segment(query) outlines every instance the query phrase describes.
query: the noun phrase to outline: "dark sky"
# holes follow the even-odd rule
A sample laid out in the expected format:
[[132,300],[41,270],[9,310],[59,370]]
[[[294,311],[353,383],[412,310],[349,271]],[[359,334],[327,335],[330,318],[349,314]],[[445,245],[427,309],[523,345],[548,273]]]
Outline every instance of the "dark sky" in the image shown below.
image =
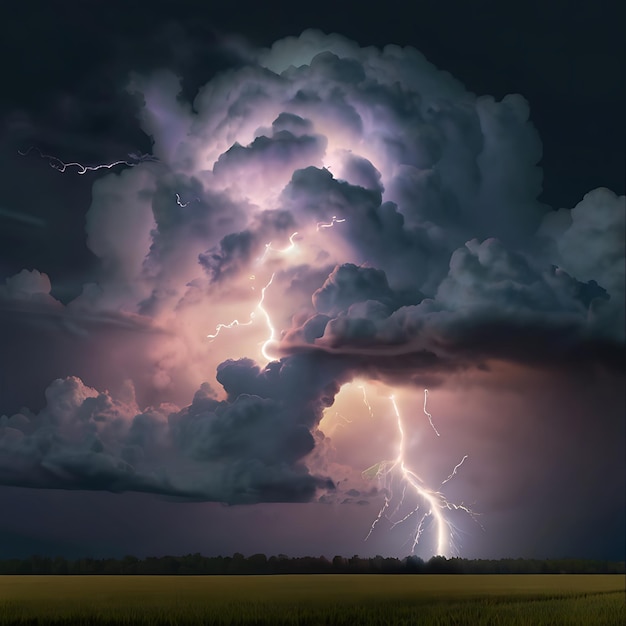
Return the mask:
[[[472,557],[561,556],[624,559],[624,222],[626,107],[623,31],[625,12],[614,2],[477,2],[289,3],[128,2],[89,0],[80,3],[28,1],[0,7],[0,186],[0,417],[0,558],[40,553],[74,556],[178,553],[409,554],[413,527],[392,527],[395,518],[386,510],[367,543],[362,540],[379,513],[384,489],[397,496],[402,478],[391,461],[379,467],[378,482],[363,483],[361,471],[398,453],[392,392],[409,431],[402,450],[434,492],[462,457],[469,456],[443,495],[479,515],[452,514],[456,537],[443,551]],[[206,333],[236,317],[251,327],[227,329],[229,339],[206,343]],[[422,557],[437,551],[437,519],[427,516]],[[71,165],[63,173],[49,163],[105,164],[120,160],[128,165],[83,173]],[[264,54],[259,50],[308,29],[322,31]],[[277,325],[276,350],[263,363],[270,325]],[[375,52],[390,44],[417,49],[432,66],[406,50]],[[424,387],[439,437],[425,423]],[[302,53],[311,68],[286,69]],[[265,287],[268,325],[259,328]],[[364,417],[366,391],[377,422]],[[422,492],[416,519],[431,505]],[[155,156],[140,165],[138,153]]]

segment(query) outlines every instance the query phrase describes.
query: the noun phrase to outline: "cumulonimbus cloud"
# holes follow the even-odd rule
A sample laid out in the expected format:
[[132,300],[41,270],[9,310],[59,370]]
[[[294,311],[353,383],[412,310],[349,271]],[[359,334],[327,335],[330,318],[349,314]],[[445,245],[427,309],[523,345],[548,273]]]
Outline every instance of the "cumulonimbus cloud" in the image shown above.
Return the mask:
[[[339,36],[310,31],[250,55],[247,65],[218,75],[200,90],[192,104],[180,101],[180,80],[166,72],[132,78],[130,89],[143,97],[138,122],[153,139],[156,160],[98,179],[87,216],[87,244],[101,262],[100,278],[67,306],[52,298],[49,278],[37,271],[21,272],[0,288],[3,309],[34,311],[63,322],[53,327],[97,335],[101,326],[126,320],[131,328],[151,332],[151,348],[129,378],[163,397],[200,388],[186,408],[156,401],[153,408],[139,407],[133,393],[121,400],[72,378],[54,381],[46,391],[47,405],[37,414],[26,410],[0,421],[0,481],[4,484],[43,487],[148,491],[225,502],[309,500],[332,485],[332,476],[311,473],[305,462],[315,445],[317,425],[341,385],[357,373],[410,381],[416,372],[482,366],[493,358],[523,362],[585,359],[623,368],[625,198],[603,188],[591,192],[573,209],[554,211],[539,203],[541,143],[523,96],[477,97],[410,47],[363,48]],[[273,325],[273,360],[264,367],[254,364],[266,339]],[[201,384],[216,370],[223,399]],[[238,321],[213,341],[206,340],[214,327]],[[107,368],[107,350],[95,357]]]

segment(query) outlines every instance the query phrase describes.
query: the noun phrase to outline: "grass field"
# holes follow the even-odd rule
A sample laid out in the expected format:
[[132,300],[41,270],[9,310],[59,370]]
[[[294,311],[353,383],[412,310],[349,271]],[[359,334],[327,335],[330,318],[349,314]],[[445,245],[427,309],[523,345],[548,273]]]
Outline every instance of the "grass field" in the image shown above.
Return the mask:
[[105,625],[122,624],[143,626],[199,624],[214,625],[250,624],[280,626],[431,625],[479,626],[494,625],[542,625],[621,626],[626,623],[625,578],[621,575],[342,575],[293,575],[289,576],[222,576],[200,577],[168,576],[0,576],[0,626],[19,625]]

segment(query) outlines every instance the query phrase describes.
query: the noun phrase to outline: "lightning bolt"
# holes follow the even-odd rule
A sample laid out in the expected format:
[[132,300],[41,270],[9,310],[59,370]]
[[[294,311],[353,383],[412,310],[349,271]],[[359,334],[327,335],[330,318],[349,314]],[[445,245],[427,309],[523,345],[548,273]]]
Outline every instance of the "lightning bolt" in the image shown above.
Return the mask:
[[363,402],[367,408],[369,413],[369,415],[372,419],[374,416],[373,411],[371,406],[368,400],[366,392],[365,387],[364,385],[359,385],[358,388],[361,389],[363,398]]
[[[211,340],[215,339],[223,329],[231,329],[235,327],[251,325],[254,321],[257,310],[261,313],[265,319],[269,333],[268,339],[263,344],[261,351],[262,355],[268,362],[272,360],[267,351],[270,345],[275,342],[276,332],[270,317],[263,305],[266,292],[274,280],[275,273],[273,273],[269,281],[261,290],[261,297],[254,310],[249,315],[248,322],[240,322],[238,318],[227,324],[221,323],[217,325],[214,333],[206,336]],[[298,235],[298,231],[292,233],[289,239],[289,245],[281,249],[273,248],[271,242],[265,245],[265,249],[263,255],[257,259],[256,264],[262,263],[266,258],[270,251],[282,254],[288,253],[297,247],[294,239]],[[188,203],[181,203],[179,194],[177,192],[176,196],[178,205],[184,208]],[[249,280],[254,280],[256,275],[251,275]]]
[[[254,262],[258,265],[264,262],[271,251],[280,254],[285,254],[290,252],[296,248],[296,243],[293,239],[299,234],[297,230],[289,238],[289,245],[283,249],[274,248],[272,242],[265,243],[265,248],[262,255]],[[335,216],[332,216],[331,222],[317,222],[316,229],[318,232],[322,229],[330,228],[337,223],[342,223],[347,220],[344,218],[339,219]]]
[[[334,417],[339,419],[333,422],[333,424],[330,429],[328,433],[330,435],[334,434],[339,428],[347,428],[346,424],[347,425],[351,424],[353,420],[351,420],[339,412],[335,412]],[[337,421],[340,419],[341,421]]]
[[342,414],[338,412],[336,412],[335,415],[340,418],[346,423],[348,424],[352,423],[352,420],[351,420]]
[[272,246],[272,242],[268,242],[265,246],[264,252],[256,261],[256,265],[263,263],[270,252],[275,252],[279,254],[284,254],[288,253],[296,248],[296,244],[294,238],[299,234],[296,230],[289,238],[289,245],[282,249],[277,249]]
[[216,326],[215,333],[206,335],[212,341],[218,337],[221,331],[241,326],[250,326],[255,320],[257,311],[260,311],[265,318],[270,332],[269,338],[264,342],[262,352],[263,355],[268,361],[272,359],[266,355],[266,347],[275,340],[275,330],[271,322],[269,315],[263,306],[266,290],[272,284],[275,274],[272,274],[270,281],[261,289],[261,297],[254,310],[249,315],[248,322],[240,322],[237,318],[227,324],[220,323]]
[[424,405],[423,409],[425,414],[427,415],[430,425],[435,433],[439,438],[440,434],[435,427],[432,420],[432,415],[428,412],[426,407],[427,403],[428,393],[428,389],[424,389]]
[[249,320],[246,322],[239,322],[239,320],[235,319],[231,322],[227,324],[221,323],[217,324],[214,334],[208,334],[207,338],[214,340],[220,334],[221,330],[227,329],[231,329],[235,327],[242,326],[247,326],[252,324],[254,320],[255,313],[253,310],[250,314]]
[[451,480],[457,473],[457,471],[463,464],[468,457],[468,455],[464,455],[460,462],[456,465],[450,475],[443,481],[442,480],[441,486],[442,486]]
[[[261,297],[254,310],[249,315],[248,321],[242,322],[236,319],[227,324],[221,323],[216,326],[215,333],[206,336],[212,340],[216,338],[223,329],[231,329],[240,326],[246,326],[251,325],[254,321],[256,316],[256,312],[260,312],[265,319],[269,334],[268,338],[262,344],[261,352],[264,358],[269,362],[273,359],[268,353],[269,346],[276,342],[276,330],[269,314],[263,305],[264,303],[266,291],[271,285],[275,276],[273,272],[269,281],[261,290]],[[295,238],[298,234],[297,230],[289,236],[289,245],[284,248],[280,249],[272,247],[272,242],[266,243],[263,255],[257,259],[256,264],[262,263],[266,258],[270,251],[280,254],[285,254],[290,252],[296,248]],[[181,207],[188,205],[181,203],[179,194],[176,194],[177,202]],[[251,275],[249,280],[254,280],[256,275]]]
[[40,157],[47,160],[50,167],[62,173],[63,173],[69,168],[76,166],[78,175],[82,175],[92,171],[96,171],[102,169],[111,169],[119,165],[125,165],[129,167],[134,167],[144,162],[154,162],[158,160],[153,155],[129,153],[129,160],[124,159],[92,166],[82,164],[78,162],[64,162],[60,159],[54,156],[45,154],[39,149],[32,146],[24,152],[18,150],[18,154],[22,156],[27,156],[31,151],[36,151]]
[[261,298],[256,308],[262,313],[265,318],[269,333],[268,339],[263,344],[261,351],[262,355],[268,362],[272,360],[272,358],[267,352],[269,345],[275,342],[275,338],[276,332],[270,317],[263,305],[265,297],[266,291],[272,284],[275,274],[272,275],[269,281],[263,288],[261,292]]
[[317,222],[316,227],[316,229],[319,233],[320,229],[324,229],[332,227],[336,224],[345,222],[346,221],[345,217],[340,219],[333,215],[331,219],[331,222]]
[[181,196],[177,193],[175,193],[177,205],[183,208],[187,207],[191,202],[195,201],[199,201],[201,200],[197,197],[192,200],[190,200],[186,202],[182,202]]
[[[424,481],[407,464],[405,450],[405,432],[403,420],[393,394],[390,399],[395,417],[399,437],[397,457],[392,461],[383,461],[362,472],[365,478],[375,477],[385,483],[384,502],[377,516],[372,523],[365,539],[369,538],[382,518],[384,517],[391,522],[393,528],[419,513],[424,501],[426,505],[416,524],[412,537],[412,552],[414,552],[424,531],[428,518],[434,519],[436,534],[436,554],[447,555],[452,551],[453,534],[454,530],[451,522],[447,520],[444,514],[445,510],[462,510],[474,519],[476,514],[463,504],[458,505],[448,501],[440,491],[434,491],[425,486]],[[412,491],[418,500],[417,504],[401,519],[393,520],[404,503],[408,489]],[[393,511],[387,514],[394,499],[393,486],[393,476],[399,476],[403,486],[402,493]],[[444,484],[450,480],[468,457],[466,455],[455,467],[451,473],[441,484]]]

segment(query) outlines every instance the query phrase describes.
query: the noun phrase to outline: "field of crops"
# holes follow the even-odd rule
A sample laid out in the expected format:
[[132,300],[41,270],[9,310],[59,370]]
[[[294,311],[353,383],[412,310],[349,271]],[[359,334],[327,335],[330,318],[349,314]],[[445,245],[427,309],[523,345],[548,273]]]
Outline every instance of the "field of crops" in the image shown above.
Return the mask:
[[144,626],[197,624],[216,625],[244,624],[297,626],[414,625],[547,625],[622,626],[626,623],[625,578],[620,575],[292,575],[288,576],[169,577],[125,576],[0,576],[0,626],[33,624],[38,626],[79,624],[83,625],[120,624]]

